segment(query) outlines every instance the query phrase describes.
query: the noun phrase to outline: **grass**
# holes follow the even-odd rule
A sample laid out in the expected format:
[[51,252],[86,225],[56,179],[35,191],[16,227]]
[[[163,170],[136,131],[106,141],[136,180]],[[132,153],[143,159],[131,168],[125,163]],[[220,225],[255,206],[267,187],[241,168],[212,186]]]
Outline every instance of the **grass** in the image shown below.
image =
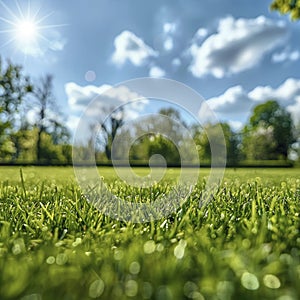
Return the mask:
[[[290,300],[300,298],[300,217],[300,186],[299,169],[230,169],[226,171],[223,182],[208,206],[199,207],[199,202],[208,170],[203,170],[198,184],[186,201],[177,211],[166,219],[140,224],[120,222],[102,214],[87,202],[76,182],[72,168],[29,167],[23,168],[21,174],[19,168],[1,167],[0,172],[0,299],[44,300],[61,299],[206,299],[267,299]],[[132,197],[133,192],[118,181],[110,168],[103,168],[100,172],[112,190],[122,197]],[[157,195],[164,192],[163,185],[170,184],[177,174],[178,170],[170,170],[163,182],[154,187]],[[143,191],[143,196],[148,202],[149,193]],[[139,169],[140,174],[146,175],[148,171]]]

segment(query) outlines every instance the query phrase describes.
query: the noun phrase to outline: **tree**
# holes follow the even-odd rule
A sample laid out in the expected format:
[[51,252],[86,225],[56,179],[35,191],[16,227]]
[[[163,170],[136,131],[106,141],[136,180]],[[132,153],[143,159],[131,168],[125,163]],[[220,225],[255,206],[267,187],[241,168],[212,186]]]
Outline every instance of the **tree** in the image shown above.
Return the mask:
[[[111,149],[112,151],[112,144],[115,137],[117,133],[118,129],[122,127],[124,123],[125,113],[123,107],[119,107],[114,110],[111,108],[109,110],[105,110],[105,112],[112,111],[108,116],[104,121],[100,121],[100,127],[99,124],[98,123],[92,124],[91,127],[92,131],[94,131],[95,127],[99,127],[100,131],[98,136],[97,134],[96,145],[98,152],[100,152],[104,150],[105,155],[108,160],[111,160],[112,156]],[[98,154],[99,157],[99,153]]]
[[274,0],[270,6],[272,10],[276,10],[283,14],[290,14],[290,16],[292,20],[296,20],[300,18],[300,1],[298,0]]
[[33,156],[32,154],[32,149],[33,151],[36,140],[35,142],[34,134],[30,127],[29,123],[25,122],[21,125],[20,129],[10,134],[10,140],[13,142],[14,146],[14,150],[15,150],[12,156],[12,161],[15,162],[19,160],[29,162],[34,162],[35,158],[35,153]]
[[[260,148],[260,151],[265,152],[269,159],[287,159],[289,150],[294,141],[293,126],[293,122],[290,114],[274,100],[271,100],[256,106],[254,109],[248,125],[244,129],[243,136],[244,134],[244,139],[243,143],[246,154],[249,157],[257,157],[257,155],[249,154],[249,152],[253,144],[259,143],[260,147],[255,148],[257,152]],[[262,142],[259,142],[260,138]]]
[[44,161],[49,161],[49,156],[51,151],[46,151],[45,147],[43,147],[43,136],[45,141],[49,144],[49,139],[48,135],[51,137],[52,143],[56,144],[60,143],[64,143],[68,141],[69,137],[69,133],[66,127],[62,123],[61,119],[61,114],[56,104],[55,99],[53,95],[53,79],[51,75],[46,75],[34,89],[33,91],[34,97],[34,108],[36,112],[36,116],[35,125],[38,129],[37,134],[37,141],[36,145],[37,161],[40,162]]
[[2,158],[5,157],[9,160],[13,155],[15,150],[13,142],[10,138],[13,133],[22,125],[21,110],[25,97],[32,92],[32,86],[28,77],[23,75],[21,66],[15,65],[8,61],[5,64],[0,57],[0,150]]
[[275,160],[278,158],[276,152],[276,148],[277,144],[274,137],[274,132],[273,127],[269,126],[270,127],[257,126],[255,129],[249,130],[245,126],[244,133],[244,137],[242,145],[242,150],[244,155],[246,159],[251,160]]
[[[167,164],[180,164],[181,159],[179,151],[174,143],[166,137],[160,134],[155,134],[150,137],[150,141],[148,151],[148,157],[149,159],[152,155],[159,154],[166,159]],[[181,127],[186,125],[179,111],[172,107],[168,107],[162,108],[158,111],[158,114],[168,117],[173,122],[165,122],[165,124],[157,124],[154,126],[166,128],[164,129],[169,132],[168,136],[173,137],[175,141],[180,142],[182,141],[183,137],[181,133]],[[158,119],[154,120],[154,124],[157,122],[163,122]]]
[[182,119],[181,115],[179,111],[172,107],[168,107],[164,108],[161,108],[157,113],[168,117],[175,120],[184,125],[184,123]]
[[8,61],[5,65],[0,57],[0,106],[1,122],[8,123],[7,127],[12,127],[18,119],[16,116],[25,97],[28,93],[32,92],[32,86],[30,82],[29,77],[22,74],[22,70],[21,66],[15,65]]
[[[201,161],[207,162],[211,162],[211,145],[213,142],[213,146],[216,150],[220,157],[224,157],[224,147],[222,146],[226,146],[226,158],[228,163],[232,165],[236,164],[240,158],[238,146],[238,134],[234,133],[229,124],[225,123],[213,124],[208,124],[203,128],[193,126],[193,133],[195,141],[198,146],[199,156]],[[220,125],[222,130],[223,136],[220,136]],[[225,145],[222,142],[224,136],[225,141]]]
[[147,155],[149,160],[153,155],[160,154],[166,161],[167,164],[174,164],[179,165],[181,160],[179,152],[175,145],[166,137],[160,134],[155,135],[151,136]]
[[[189,154],[192,160],[192,152],[190,148],[190,144],[182,131],[182,124],[184,127],[184,122],[181,117],[180,112],[171,107],[161,108],[155,115],[149,115],[142,118],[142,122],[139,118],[131,122],[127,123],[123,130],[120,129],[125,123],[125,119],[126,111],[123,111],[123,108],[119,108],[109,115],[105,122],[99,126],[101,132],[97,136],[96,145],[97,151],[96,156],[98,160],[104,159],[100,151],[105,152],[107,159],[111,159],[112,144],[116,137],[122,139],[122,145],[113,148],[113,159],[125,161],[128,157],[124,157],[129,149],[129,160],[133,163],[147,163],[152,156],[156,154],[163,156],[168,164],[180,164],[181,158],[176,145],[176,142],[181,149],[186,147],[185,156],[185,163]],[[160,163],[158,160],[156,163]]]
[[292,146],[293,151],[292,154],[296,160],[297,159],[300,163],[300,122],[299,120],[297,124],[296,124],[294,132],[295,142]]
[[[186,127],[179,111],[172,107],[165,107],[158,110],[158,115],[150,116],[142,122],[135,125],[135,133],[138,137],[140,132],[147,132],[149,133],[139,137],[132,147],[131,146],[130,157],[131,161],[138,160],[145,162],[148,162],[153,155],[158,154],[164,158],[167,164],[172,164],[179,165],[181,162],[181,157],[177,147],[178,145],[182,150],[185,146],[187,147],[185,154],[189,154],[189,143],[184,141],[185,137],[182,131],[182,127]],[[158,116],[162,114],[162,117]],[[177,141],[177,146],[175,144]]]

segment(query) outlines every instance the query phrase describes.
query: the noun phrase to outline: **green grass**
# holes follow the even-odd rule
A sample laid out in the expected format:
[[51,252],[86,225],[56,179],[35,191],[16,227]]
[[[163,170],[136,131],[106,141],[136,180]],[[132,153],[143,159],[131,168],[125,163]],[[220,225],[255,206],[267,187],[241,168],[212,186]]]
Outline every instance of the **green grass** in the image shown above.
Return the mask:
[[[290,300],[300,298],[300,182],[299,169],[228,169],[223,182],[208,206],[199,207],[199,202],[208,170],[202,170],[198,185],[178,210],[167,219],[140,224],[119,222],[102,214],[87,202],[76,183],[72,168],[29,167],[23,168],[21,177],[19,168],[1,167],[0,172],[0,299],[44,300],[61,299],[206,299],[267,299]],[[131,197],[133,192],[118,181],[110,168],[103,168],[99,171],[113,191],[122,197]],[[169,170],[163,182],[155,187],[157,195],[164,192],[164,186],[171,183],[178,174],[178,170]],[[143,190],[144,201],[149,201],[150,194]],[[146,175],[149,170],[139,169],[139,174]]]

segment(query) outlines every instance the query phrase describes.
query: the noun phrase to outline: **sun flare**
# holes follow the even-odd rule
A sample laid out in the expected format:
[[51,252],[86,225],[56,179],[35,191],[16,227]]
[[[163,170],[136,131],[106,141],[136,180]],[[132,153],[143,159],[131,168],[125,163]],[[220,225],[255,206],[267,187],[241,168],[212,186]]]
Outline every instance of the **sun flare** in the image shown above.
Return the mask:
[[57,27],[65,26],[66,24],[49,25],[45,24],[47,20],[53,13],[41,15],[41,9],[37,8],[33,9],[29,0],[27,3],[28,7],[21,7],[17,0],[15,3],[16,7],[15,11],[9,6],[0,0],[0,9],[2,5],[0,16],[0,23],[1,27],[0,34],[4,34],[8,37],[6,41],[0,45],[0,49],[9,45],[14,45],[14,51],[24,53],[22,54],[36,56],[44,53],[45,49],[52,49],[56,45],[50,37],[53,36],[53,30]]
[[15,27],[16,32],[15,33],[16,40],[20,41],[18,42],[23,42],[27,43],[28,42],[35,42],[38,37],[38,27],[34,20],[25,20],[17,23]]

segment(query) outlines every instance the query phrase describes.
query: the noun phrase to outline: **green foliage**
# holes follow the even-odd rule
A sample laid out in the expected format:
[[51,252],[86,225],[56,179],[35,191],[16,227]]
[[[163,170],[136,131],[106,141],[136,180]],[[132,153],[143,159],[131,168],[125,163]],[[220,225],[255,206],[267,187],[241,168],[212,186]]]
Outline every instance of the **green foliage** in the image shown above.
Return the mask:
[[[184,122],[181,117],[180,112],[170,106],[159,110],[158,114],[159,114],[168,118],[156,117],[150,117],[145,121],[134,125],[132,129],[133,135],[139,137],[131,147],[129,155],[131,163],[137,163],[148,164],[151,157],[157,154],[162,156],[168,165],[180,165],[181,159],[179,152],[175,144],[180,141],[182,149],[185,146],[184,137],[181,126],[184,126]],[[163,161],[151,161],[160,165]],[[186,148],[186,153],[189,153],[190,149]],[[150,132],[147,134],[144,132]],[[166,136],[163,134],[166,133]],[[186,143],[187,147],[188,143]]]
[[0,56],[0,138],[5,134],[10,134],[14,129],[17,124],[18,117],[17,116],[20,112],[21,105],[28,93],[32,92],[32,86],[30,82],[29,77],[23,75],[21,66],[15,65],[8,61],[9,62],[4,63]]
[[58,145],[53,143],[53,141],[52,136],[44,132],[43,132],[41,136],[41,154],[40,158],[39,163],[50,164],[65,163],[70,162],[70,147],[67,148],[65,145]]
[[162,156],[166,159],[167,164],[176,164],[180,165],[180,155],[175,145],[169,140],[163,136],[161,135],[154,135],[156,136],[151,136],[150,139],[148,150],[148,155],[149,159],[152,155],[158,154]]
[[250,131],[249,127],[244,129],[243,146],[243,151],[247,159],[252,160],[275,160],[279,157],[276,152],[276,148],[277,144],[274,137],[274,132],[272,127],[266,128],[262,126],[258,126]]
[[[100,120],[101,126],[101,131],[100,138],[99,136],[97,142],[99,149],[100,153],[102,148],[103,149],[107,160],[111,160],[112,156],[112,144],[115,137],[119,128],[123,126],[124,122],[125,115],[123,107],[120,107],[115,110],[111,108],[108,110],[104,110],[104,113],[109,114],[105,120]],[[97,122],[95,126],[98,126],[98,122]],[[93,124],[92,127],[93,129]],[[99,152],[98,155],[99,157]]]
[[61,115],[55,101],[53,94],[53,78],[51,75],[47,75],[41,79],[40,83],[34,87],[33,91],[34,97],[34,106],[38,111],[36,118],[35,126],[38,129],[37,134],[36,153],[37,157],[37,161],[40,163],[54,161],[59,161],[60,156],[57,152],[52,149],[45,147],[45,136],[50,133],[51,137],[51,143],[47,140],[46,145],[50,147],[50,144],[54,142],[54,144],[63,143],[67,143],[70,135],[66,127],[65,127],[60,119]]
[[32,91],[32,86],[30,82],[29,77],[22,74],[22,66],[15,65],[10,62],[5,63],[4,64],[0,57],[0,101],[2,112],[9,114],[18,111],[19,106],[26,95],[28,93]]
[[35,151],[37,140],[37,130],[35,129],[20,129],[20,130],[14,133],[10,136],[11,140],[14,144],[15,151],[12,154],[10,161],[17,162],[25,162],[32,163],[36,161],[36,151]]
[[[202,170],[198,185],[178,210],[166,219],[140,224],[120,222],[107,217],[90,205],[75,182],[72,168],[24,168],[19,177],[19,169],[2,167],[0,173],[0,295],[1,300],[16,299],[74,299],[264,299],[298,299],[300,294],[300,241],[299,237],[300,191],[299,170],[267,170],[247,169],[227,170],[222,184],[207,206],[199,206],[200,199],[210,195],[204,191],[206,172]],[[124,183],[112,176],[112,169],[99,169],[112,190],[125,200],[139,201],[141,194],[146,202],[153,201],[153,195],[163,195],[180,170],[169,170],[166,178],[150,190],[126,187]],[[147,173],[148,169],[138,171]]]
[[243,136],[244,134],[243,146],[247,159],[287,159],[289,150],[294,141],[293,122],[290,113],[288,112],[275,101],[271,100],[256,106],[254,109],[248,125],[244,129]]
[[274,0],[271,5],[271,10],[276,10],[280,12],[282,14],[290,14],[291,19],[294,20],[298,20],[300,17],[300,1],[298,0]]
[[[28,76],[24,76],[22,72],[22,68],[9,62],[3,63],[0,57],[0,152],[1,162],[20,162],[33,163],[37,161],[42,162],[59,162],[63,163],[67,162],[71,162],[70,148],[66,144],[69,140],[69,133],[62,121],[52,94],[52,77],[49,75],[42,79],[40,84],[33,86]],[[28,108],[38,110],[34,126],[28,124],[26,120],[26,116]]]
[[298,161],[300,164],[300,122],[295,126],[294,131],[295,142],[292,146],[292,153]]
[[[31,129],[22,129],[13,133],[9,136],[2,136],[2,141],[0,145],[1,162],[12,163],[24,163],[28,164],[37,162],[37,155],[36,150],[38,139],[38,128],[35,127]],[[68,164],[72,163],[72,146],[67,144],[56,144],[54,143],[52,135],[45,132],[41,134],[40,148],[41,146],[41,154],[40,158],[39,163],[44,164]]]
[[[203,129],[197,127],[193,128],[194,134],[194,139],[198,147],[200,160],[206,162],[211,162],[211,143],[214,147],[219,156],[224,156],[223,149],[225,145],[226,150],[226,154],[227,162],[232,165],[237,164],[239,159],[238,138],[237,134],[235,134],[227,123],[221,123],[217,124],[209,124]],[[219,134],[222,132],[222,135]]]

